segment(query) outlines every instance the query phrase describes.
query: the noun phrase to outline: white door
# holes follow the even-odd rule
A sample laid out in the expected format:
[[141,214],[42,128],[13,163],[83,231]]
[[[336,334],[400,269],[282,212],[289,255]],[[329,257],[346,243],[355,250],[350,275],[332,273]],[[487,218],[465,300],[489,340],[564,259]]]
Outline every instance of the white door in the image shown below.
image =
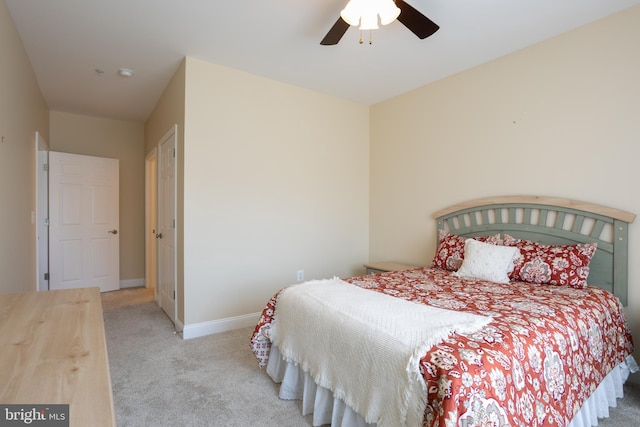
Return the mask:
[[36,265],[37,291],[44,291],[49,289],[49,230],[48,223],[49,219],[48,211],[49,207],[48,194],[48,155],[49,151],[48,144],[36,130],[36,152],[36,209],[35,213],[36,235]]
[[157,266],[157,281],[159,289],[160,305],[172,321],[176,323],[176,265],[177,261],[175,244],[176,240],[176,126],[166,134],[159,143],[158,174],[158,196],[157,239],[158,243],[157,250],[158,259]]
[[50,289],[63,289],[85,287],[99,287],[103,291],[119,290],[119,164],[117,159],[112,159],[56,152],[51,151],[49,157],[50,269]]

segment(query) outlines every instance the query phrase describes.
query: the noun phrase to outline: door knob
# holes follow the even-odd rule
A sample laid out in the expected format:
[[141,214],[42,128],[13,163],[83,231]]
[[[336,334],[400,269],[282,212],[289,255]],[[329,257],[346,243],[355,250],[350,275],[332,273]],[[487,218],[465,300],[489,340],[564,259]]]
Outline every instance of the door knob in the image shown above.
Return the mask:
[[109,230],[108,233],[116,235],[117,233],[118,235],[118,230],[114,229],[115,230]]
[[162,237],[162,233],[158,233],[157,235],[156,233],[156,238],[157,238],[161,239]]

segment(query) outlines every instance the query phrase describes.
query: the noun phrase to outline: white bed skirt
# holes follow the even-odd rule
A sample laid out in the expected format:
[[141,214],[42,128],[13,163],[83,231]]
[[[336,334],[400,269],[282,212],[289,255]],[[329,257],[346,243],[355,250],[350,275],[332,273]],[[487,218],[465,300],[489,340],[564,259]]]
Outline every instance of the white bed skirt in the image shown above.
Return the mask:
[[[319,426],[329,424],[333,427],[375,427],[376,424],[366,423],[363,417],[358,414],[340,400],[334,397],[331,391],[321,386],[317,386],[309,374],[303,371],[297,366],[284,360],[277,347],[272,345],[266,372],[276,383],[281,383],[279,397],[284,400],[302,400],[302,415],[313,414],[313,426]],[[630,374],[638,370],[638,366],[634,358],[630,356],[606,376],[604,380],[570,423],[569,427],[591,427],[597,425],[597,418],[609,418],[609,407],[616,407],[616,398],[623,398],[623,386]]]

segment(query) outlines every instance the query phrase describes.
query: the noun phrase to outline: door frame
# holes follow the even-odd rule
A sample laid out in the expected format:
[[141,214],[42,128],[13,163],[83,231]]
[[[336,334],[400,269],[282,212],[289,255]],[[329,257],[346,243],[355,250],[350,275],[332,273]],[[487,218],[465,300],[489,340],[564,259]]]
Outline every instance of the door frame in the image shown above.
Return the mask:
[[158,179],[157,172],[157,154],[158,148],[154,147],[145,157],[145,288],[154,288],[154,301],[159,304],[159,296],[157,282],[157,240],[155,236],[157,229],[157,213],[158,209],[157,200]]
[[46,141],[38,131],[35,132],[35,181],[36,185],[35,194],[35,212],[34,216],[36,244],[36,276],[35,291],[45,291],[49,289],[49,282],[44,275],[49,273],[49,234],[48,225],[49,217],[48,213],[49,209],[48,188],[48,159],[49,147]]

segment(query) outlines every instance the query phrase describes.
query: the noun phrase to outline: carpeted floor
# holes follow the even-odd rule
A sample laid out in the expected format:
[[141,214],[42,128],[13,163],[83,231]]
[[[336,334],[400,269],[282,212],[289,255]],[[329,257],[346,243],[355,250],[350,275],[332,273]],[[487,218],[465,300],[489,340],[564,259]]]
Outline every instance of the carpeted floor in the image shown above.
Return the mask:
[[298,402],[278,400],[276,384],[260,369],[249,347],[249,339],[253,329],[249,328],[188,340],[184,340],[173,332],[172,322],[153,301],[152,291],[144,289],[126,289],[102,294],[105,327],[116,418],[118,427],[207,426],[243,427],[252,426],[303,426],[312,424],[301,417]]
[[[249,339],[252,327],[189,340],[185,340],[173,332],[173,324],[153,301],[152,291],[142,288],[133,288],[102,294],[106,334],[116,418],[118,427],[206,426],[243,427],[251,426],[274,427],[311,426],[311,417],[301,417],[299,403],[295,401],[283,401],[277,398],[277,385],[260,369],[249,347]],[[629,385],[625,389],[625,398],[619,401],[618,407],[610,410],[610,418],[599,421],[601,427],[634,427],[640,424],[640,390]]]

